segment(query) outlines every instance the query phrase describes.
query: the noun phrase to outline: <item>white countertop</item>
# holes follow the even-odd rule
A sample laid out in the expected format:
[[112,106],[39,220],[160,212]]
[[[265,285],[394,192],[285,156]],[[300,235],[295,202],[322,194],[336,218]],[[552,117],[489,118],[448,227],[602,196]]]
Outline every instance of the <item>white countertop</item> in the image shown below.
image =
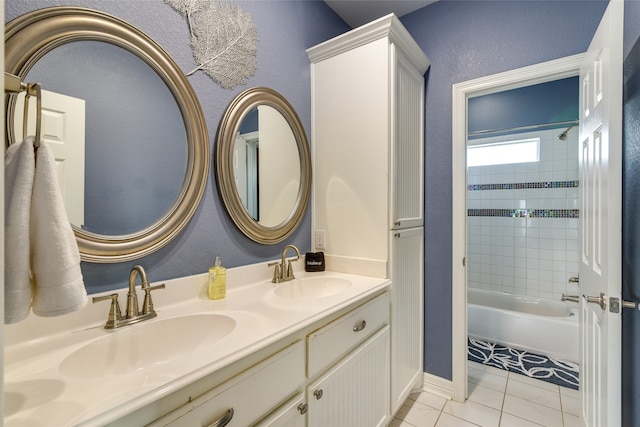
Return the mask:
[[[53,426],[102,425],[116,420],[308,326],[321,319],[389,286],[389,280],[332,272],[312,273],[296,272],[296,277],[332,277],[348,279],[352,284],[350,288],[335,295],[309,300],[290,300],[276,296],[273,290],[280,285],[270,283],[271,270],[263,263],[227,270],[227,297],[221,300],[209,300],[206,296],[207,273],[163,282],[167,288],[152,292],[157,318],[111,331],[103,329],[109,309],[109,302],[89,303],[83,310],[57,318],[44,318],[31,315],[24,322],[5,326],[5,426]],[[181,316],[210,313],[226,316],[235,320],[235,329],[219,341],[201,343],[177,357],[123,373],[87,372],[81,375],[68,375],[69,365],[61,374],[60,365],[69,355],[88,344],[108,336]],[[126,300],[126,288],[93,296],[118,293],[123,313]],[[142,296],[138,285],[138,299],[142,303]]]

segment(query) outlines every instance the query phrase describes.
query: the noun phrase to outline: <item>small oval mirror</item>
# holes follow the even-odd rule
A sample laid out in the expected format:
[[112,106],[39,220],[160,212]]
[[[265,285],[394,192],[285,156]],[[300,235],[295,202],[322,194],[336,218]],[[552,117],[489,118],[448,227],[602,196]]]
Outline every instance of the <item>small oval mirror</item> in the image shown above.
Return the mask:
[[227,110],[219,128],[216,145],[216,171],[218,186],[223,202],[231,218],[242,232],[256,242],[267,244],[279,243],[294,232],[302,219],[308,202],[311,183],[311,163],[307,140],[301,123],[294,109],[280,94],[269,88],[258,87],[249,89],[236,97]]

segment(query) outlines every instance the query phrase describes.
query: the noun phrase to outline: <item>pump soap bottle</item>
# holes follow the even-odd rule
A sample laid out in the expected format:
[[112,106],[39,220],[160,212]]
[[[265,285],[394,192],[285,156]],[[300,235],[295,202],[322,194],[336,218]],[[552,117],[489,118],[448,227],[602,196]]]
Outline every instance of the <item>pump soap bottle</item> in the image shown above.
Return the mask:
[[225,297],[226,293],[226,268],[221,265],[221,259],[217,256],[215,260],[215,265],[209,269],[208,290],[208,295],[210,299],[221,299]]

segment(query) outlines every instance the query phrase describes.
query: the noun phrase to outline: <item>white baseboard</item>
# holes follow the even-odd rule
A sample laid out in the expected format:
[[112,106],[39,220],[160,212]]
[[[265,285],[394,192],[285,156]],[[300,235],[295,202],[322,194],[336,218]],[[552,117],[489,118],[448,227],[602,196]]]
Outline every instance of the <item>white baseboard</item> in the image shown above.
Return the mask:
[[453,381],[445,379],[425,372],[423,375],[423,390],[430,393],[435,394],[448,399],[452,399],[453,395]]

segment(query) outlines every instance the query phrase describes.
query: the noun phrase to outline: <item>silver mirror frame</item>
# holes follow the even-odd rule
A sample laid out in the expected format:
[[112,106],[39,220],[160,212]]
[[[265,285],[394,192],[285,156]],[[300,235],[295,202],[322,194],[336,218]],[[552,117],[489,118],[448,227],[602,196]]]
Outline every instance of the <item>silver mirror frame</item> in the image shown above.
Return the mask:
[[[136,55],[151,67],[165,83],[175,99],[185,124],[187,144],[187,169],[182,187],[175,201],[167,212],[152,225],[136,233],[114,236],[95,234],[73,227],[82,261],[98,263],[113,263],[129,261],[151,254],[166,245],[178,235],[193,216],[204,194],[210,164],[208,134],[203,112],[193,89],[180,68],[160,46],[144,33],[125,21],[100,11],[76,7],[52,7],[34,11],[21,16],[5,25],[5,71],[24,79],[30,70],[40,58],[58,46],[75,41],[89,40],[106,42],[120,47]],[[13,123],[16,96],[6,95],[7,123]],[[14,143],[13,126],[7,126],[6,144]]]
[[[311,161],[309,147],[303,126],[295,110],[283,96],[274,90],[264,87],[255,87],[244,91],[237,96],[228,107],[221,122],[216,139],[215,160],[215,166],[218,189],[227,211],[236,226],[248,237],[256,242],[264,244],[275,244],[283,241],[295,231],[303,219],[309,200],[311,188]],[[281,113],[290,126],[295,138],[298,150],[300,162],[300,184],[295,204],[289,216],[280,224],[274,227],[265,227],[254,220],[245,209],[236,188],[233,169],[233,151],[236,134],[243,119],[248,112],[260,105],[267,105]]]

